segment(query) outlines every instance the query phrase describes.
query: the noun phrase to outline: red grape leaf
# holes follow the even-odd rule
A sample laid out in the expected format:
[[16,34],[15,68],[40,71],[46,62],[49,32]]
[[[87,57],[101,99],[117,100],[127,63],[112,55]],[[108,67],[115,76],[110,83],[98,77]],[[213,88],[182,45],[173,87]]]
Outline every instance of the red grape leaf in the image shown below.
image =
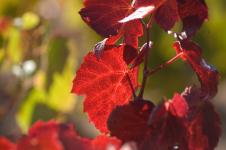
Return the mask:
[[221,129],[220,125],[221,125],[219,116],[216,112],[214,108],[213,104],[208,101],[203,101],[201,105],[197,106],[196,111],[196,113],[193,117],[191,122],[189,122],[189,129],[188,127],[189,135],[189,148],[193,150],[205,149],[209,149],[212,150],[216,147],[219,140],[219,138],[221,134]]
[[159,9],[156,10],[155,15],[155,19],[156,21],[163,29],[167,31],[170,30],[179,19],[179,16],[177,4],[177,0],[168,0],[160,6]]
[[0,137],[0,150],[16,150],[16,145],[4,137]]
[[135,89],[138,85],[137,77],[138,73],[138,69],[134,68],[133,70],[129,70],[127,65],[123,58],[125,45],[119,45],[121,46],[116,46],[107,50],[104,50],[102,57],[98,60],[93,53],[89,53],[85,58],[80,68],[77,72],[76,77],[73,82],[73,87],[72,92],[82,95],[86,95],[84,106],[84,111],[88,113],[89,118],[101,132],[108,132],[107,125],[107,120],[111,112],[115,107],[119,105],[123,105],[129,102],[130,98],[131,98],[132,92],[130,85],[128,81],[128,74],[133,85]]
[[125,24],[124,29],[124,42],[129,45],[135,47],[133,48],[138,48],[138,37],[142,36],[143,34],[143,29],[142,25],[139,20],[134,20],[132,21],[131,21]]
[[[121,145],[121,141],[116,138],[112,137],[103,136],[99,136],[94,139],[83,138],[78,135],[77,134],[74,129],[72,125],[68,124],[59,124],[54,121],[50,121],[46,123],[45,122],[37,121],[29,131],[29,134],[18,141],[17,148],[19,150],[74,150],[76,149],[81,150],[105,150],[111,147],[115,147],[115,150],[119,150],[119,149]],[[7,143],[7,141],[3,140],[0,137],[0,149],[2,145],[1,143],[5,143],[4,144],[3,146],[11,144],[12,143]],[[14,149],[3,149],[6,150],[16,150]]]
[[59,127],[59,138],[62,143],[62,146],[63,144],[65,150],[74,150],[75,148],[81,150],[93,150],[92,148],[92,144],[90,139],[86,138],[82,138],[78,135],[77,134],[74,129],[72,125],[62,124],[61,124],[57,127]]
[[142,35],[143,35],[143,30],[141,22],[139,20],[135,20],[131,22],[125,23],[121,23],[118,21],[122,19],[126,16],[133,11],[133,7],[131,5],[131,0],[87,0],[83,2],[85,6],[82,10],[81,8],[80,14],[85,22],[89,25],[99,34],[107,38],[113,36],[117,36],[119,37],[123,35],[125,36],[125,42],[128,44],[137,48],[138,42],[137,38]]
[[111,35],[117,35],[119,31],[123,24],[119,23],[118,21],[125,17],[128,14],[132,11],[131,0],[85,0],[84,3],[85,7],[81,9],[80,14],[85,22],[93,28],[96,32],[105,37],[109,37]]
[[108,121],[108,127],[112,136],[115,136],[124,142],[135,141],[138,143],[142,142],[145,137],[146,133],[149,129],[148,124],[148,119],[151,112],[154,106],[151,102],[142,100],[135,100],[137,101],[133,101],[126,105],[116,107],[111,114]]
[[205,99],[209,99],[212,97],[217,93],[217,89],[219,77],[219,75],[216,69],[213,67],[207,64],[203,58],[201,56],[201,48],[195,43],[191,41],[187,40],[182,40],[184,41],[178,41],[174,43],[174,48],[176,49],[177,53],[183,53],[182,58],[184,60],[188,62],[196,73],[201,83],[201,87],[203,92],[203,97],[207,98]]
[[180,17],[183,23],[183,29],[187,34],[189,37],[194,34],[195,34],[198,29],[200,28],[204,21],[205,20],[208,18],[208,9],[204,0],[177,0],[178,5],[178,9]]
[[210,149],[210,150],[214,149],[217,145],[219,138],[221,134],[221,125],[220,118],[218,114],[215,110],[213,104],[206,100],[202,99],[202,93],[200,89],[196,87],[192,86],[185,89],[182,95],[185,98],[189,105],[189,110],[187,126],[188,134],[189,148],[193,150],[206,149]]
[[63,150],[63,146],[58,138],[58,128],[57,124],[53,121],[46,123],[39,121],[38,123],[37,121],[29,131],[29,134],[21,139],[20,140],[18,143],[17,148],[19,150],[51,150],[49,149],[56,150]]
[[127,65],[130,65],[138,55],[138,53],[137,49],[134,49],[136,48],[129,46],[131,45],[125,45],[124,49],[123,58]]
[[65,150],[76,150],[74,149],[83,150],[105,150],[111,147],[112,149],[114,146],[115,150],[117,150],[119,149],[121,145],[121,141],[116,138],[102,135],[98,136],[94,139],[90,139],[78,136],[74,130],[73,126],[65,124],[60,124],[59,127],[59,137],[63,145]]
[[179,149],[186,150],[187,144],[187,137],[186,139],[187,132],[184,120],[185,119],[188,112],[188,106],[185,99],[181,96],[179,94],[175,94],[172,100],[166,102],[157,107],[153,110],[149,121],[150,129],[150,134],[148,135],[147,136],[142,145],[142,149],[146,150],[150,149],[155,150],[160,150],[175,149],[179,147]]

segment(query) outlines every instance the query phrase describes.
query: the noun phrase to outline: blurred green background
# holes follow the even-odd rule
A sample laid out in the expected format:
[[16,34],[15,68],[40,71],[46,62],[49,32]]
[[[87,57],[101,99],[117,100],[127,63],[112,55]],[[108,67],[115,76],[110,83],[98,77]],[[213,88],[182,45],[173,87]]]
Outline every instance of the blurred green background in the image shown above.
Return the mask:
[[[87,52],[92,50],[95,44],[102,39],[91,29],[83,22],[78,13],[82,5],[82,0],[30,0],[29,2],[25,0],[1,0],[0,3],[0,134],[8,137],[14,140],[22,134],[27,132],[28,128],[37,120],[46,120],[55,119],[61,122],[71,122],[75,124],[77,129],[81,135],[92,137],[99,133],[88,121],[87,115],[83,113],[82,102],[82,97],[71,94],[72,81],[79,66],[84,56]],[[200,44],[203,49],[203,55],[207,62],[215,66],[221,74],[218,96],[214,100],[217,110],[220,114],[222,120],[223,134],[217,150],[223,150],[226,146],[224,142],[226,136],[225,134],[226,124],[225,120],[226,116],[226,93],[224,92],[226,89],[226,33],[225,27],[226,21],[226,0],[206,0],[209,7],[209,20],[205,22],[201,29],[193,39]],[[181,61],[178,61],[165,69],[160,71],[149,78],[148,85],[145,94],[146,98],[156,102],[165,97],[171,98],[174,92],[182,92],[186,86],[198,83],[195,75],[187,64]],[[173,38],[165,33],[155,24],[151,34],[154,45],[150,58],[150,62],[149,67],[153,67],[164,62],[175,55],[175,51],[172,48]]]

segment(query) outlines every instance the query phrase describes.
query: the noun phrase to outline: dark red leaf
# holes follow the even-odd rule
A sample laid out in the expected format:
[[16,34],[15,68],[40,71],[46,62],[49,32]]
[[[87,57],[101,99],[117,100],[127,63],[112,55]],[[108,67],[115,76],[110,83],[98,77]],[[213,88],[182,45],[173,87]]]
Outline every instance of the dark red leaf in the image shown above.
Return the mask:
[[188,132],[189,130],[189,148],[193,150],[193,149],[196,150],[204,149],[213,150],[217,145],[219,138],[221,134],[221,129],[220,125],[221,125],[218,113],[215,112],[214,105],[207,101],[204,101],[201,105],[197,106],[196,111],[196,113],[193,117],[189,123]]
[[203,97],[205,97],[205,99],[209,99],[214,96],[217,92],[217,90],[219,75],[216,69],[213,67],[207,64],[203,58],[201,56],[201,49],[198,45],[191,41],[185,40],[182,41],[174,43],[174,48],[176,49],[177,53],[183,53],[182,58],[184,60],[188,62],[196,73],[201,83],[201,85],[203,93]]
[[96,32],[105,37],[109,37],[111,35],[116,35],[122,26],[124,24],[119,23],[118,21],[125,17],[128,14],[132,11],[131,2],[131,0],[85,0],[84,3],[85,7],[79,12],[85,22],[93,28]]
[[186,35],[190,36],[196,33],[196,31],[200,28],[204,21],[204,20],[208,18],[208,9],[204,0],[177,0],[178,4],[178,8],[180,17],[183,22],[183,30],[188,34]]
[[138,42],[137,38],[142,35],[143,35],[143,31],[141,22],[139,20],[135,20],[131,22],[125,23],[120,23],[119,21],[125,17],[133,11],[133,7],[131,5],[131,0],[87,0],[83,2],[85,6],[82,10],[81,8],[80,14],[85,22],[89,25],[98,33],[104,37],[117,36],[121,37],[120,36],[124,35],[126,44],[128,44],[137,48]]
[[135,141],[139,143],[143,141],[149,129],[148,124],[148,119],[152,110],[154,106],[153,104],[148,101],[140,100],[135,100],[137,101],[133,101],[126,105],[120,106],[114,109],[109,118],[108,122],[108,126],[111,135],[115,136],[120,139],[124,142],[133,141]]
[[16,150],[16,145],[4,137],[0,137],[0,150]]
[[59,138],[62,143],[62,144],[64,148],[64,150],[74,150],[75,148],[79,150],[95,150],[92,148],[92,144],[90,139],[86,138],[82,138],[78,135],[77,134],[74,129],[72,125],[60,124],[59,127]]
[[123,56],[125,45],[117,46],[104,51],[101,58],[98,60],[93,53],[89,53],[84,59],[84,61],[80,68],[77,72],[76,77],[73,82],[73,87],[72,92],[82,95],[86,95],[84,106],[84,111],[88,113],[90,121],[92,121],[99,130],[103,132],[108,132],[107,127],[107,120],[111,112],[115,107],[119,105],[123,105],[129,102],[130,98],[131,98],[132,92],[128,79],[127,74],[129,75],[131,81],[135,89],[138,85],[137,77],[138,73],[138,69],[129,70],[127,65],[123,58]]
[[178,20],[179,18],[179,16],[177,4],[177,0],[167,0],[166,2],[159,7],[160,8],[156,10],[155,17],[156,22],[165,30],[167,31],[171,29]]
[[200,89],[196,87],[192,86],[194,87],[190,87],[186,88],[182,95],[185,98],[189,105],[189,111],[187,124],[189,147],[191,149],[197,150],[204,149],[213,150],[217,145],[219,138],[221,134],[221,124],[218,113],[215,112],[214,106],[210,102],[203,99],[202,98],[202,93]]
[[136,48],[135,50],[135,48],[128,45],[125,45],[124,50],[123,56],[124,60],[127,64],[127,65],[131,64],[138,55],[138,52]]
[[185,99],[181,96],[179,94],[175,94],[173,98],[173,99],[161,104],[161,105],[155,108],[152,113],[151,117],[149,121],[150,129],[150,133],[146,138],[142,146],[142,150],[148,150],[150,149],[155,150],[159,150],[178,149],[187,150],[187,132],[184,120],[185,119],[188,112],[188,106]]
[[119,149],[121,145],[121,141],[116,138],[102,135],[98,136],[94,139],[83,138],[76,134],[76,133],[71,125],[68,125],[62,124],[60,125],[59,126],[59,137],[64,147],[64,150],[76,150],[74,149],[83,150],[106,150],[110,148],[115,148],[115,150],[119,150]]

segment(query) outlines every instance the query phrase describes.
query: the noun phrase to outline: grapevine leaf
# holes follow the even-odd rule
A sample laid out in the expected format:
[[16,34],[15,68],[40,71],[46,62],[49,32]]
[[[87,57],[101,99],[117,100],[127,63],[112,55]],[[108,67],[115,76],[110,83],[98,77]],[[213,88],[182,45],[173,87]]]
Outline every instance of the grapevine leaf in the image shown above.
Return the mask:
[[182,0],[177,0],[178,5],[178,9],[180,17],[183,23],[183,29],[187,34],[189,37],[195,34],[198,29],[200,28],[203,23],[208,17],[208,9],[204,0],[186,0],[180,1]]
[[[71,124],[59,124],[54,121],[45,122],[39,121],[38,120],[31,128],[29,132],[30,133],[18,141],[17,148],[19,150],[72,150],[76,149],[83,150],[105,150],[110,146],[115,148],[115,150],[119,150],[119,148],[121,145],[121,141],[116,138],[112,137],[109,137],[102,135],[99,136],[94,139],[84,138],[79,136],[76,132]],[[13,145],[4,139],[2,140],[0,137],[0,149],[2,145],[3,146],[11,146]],[[15,150],[13,149],[3,149],[6,150]],[[14,148],[14,145],[13,147],[10,148]]]
[[153,110],[149,121],[151,131],[144,141],[142,148],[142,149],[146,150],[151,149],[155,150],[162,149],[175,149],[179,146],[179,149],[186,149],[187,145],[187,141],[186,137],[187,133],[185,124],[183,120],[186,116],[188,112],[188,106],[185,99],[183,97],[176,93],[172,99],[160,105]]
[[4,137],[0,137],[0,150],[16,150],[16,145]]
[[131,64],[138,55],[138,52],[136,48],[135,50],[135,48],[128,45],[125,45],[124,49],[123,58],[127,65]]
[[60,131],[59,133],[59,137],[63,145],[65,150],[74,150],[75,148],[81,150],[105,150],[110,146],[114,147],[116,149],[114,150],[118,150],[121,145],[121,141],[116,138],[112,137],[109,137],[102,135],[97,136],[95,139],[90,139],[81,137],[74,131],[73,126],[65,124],[61,124],[59,127]]
[[214,149],[217,145],[221,132],[220,121],[218,113],[215,112],[213,104],[208,101],[204,101],[197,109],[197,113],[196,114],[192,120],[189,125],[189,145],[190,149],[192,149],[196,148],[197,150],[200,149]]
[[163,6],[158,7],[160,8],[156,10],[155,17],[156,22],[165,30],[167,31],[171,29],[178,20],[179,19],[179,15],[178,11],[177,2],[176,0],[168,0],[163,4],[161,5]]
[[176,49],[177,53],[183,53],[183,55],[181,55],[182,59],[188,62],[196,73],[201,83],[202,93],[203,91],[203,98],[204,96],[207,100],[216,95],[217,91],[217,90],[219,75],[216,69],[213,67],[207,64],[203,58],[201,56],[201,48],[195,43],[191,41],[187,40],[182,40],[184,41],[178,41],[174,43],[174,48]]
[[124,142],[132,141],[141,142],[144,138],[149,129],[148,124],[148,119],[151,112],[154,106],[151,102],[142,100],[136,100],[138,101],[133,101],[126,105],[120,106],[119,106],[115,109],[114,109],[109,118],[108,123],[108,127],[112,136],[115,136]]
[[142,36],[143,34],[143,29],[142,25],[139,20],[134,20],[132,21],[131,21],[125,24],[124,31],[124,42],[128,45],[135,47],[133,48],[138,48],[138,37]]
[[193,86],[191,87],[187,87],[182,94],[182,95],[186,100],[189,105],[189,112],[188,116],[189,120],[188,120],[187,124],[189,147],[191,149],[214,149],[217,145],[219,138],[221,134],[221,124],[219,115],[215,110],[213,104],[209,101],[202,99],[201,90],[198,88]]
[[90,139],[86,138],[83,138],[78,135],[71,124],[59,124],[58,127],[59,132],[58,130],[59,139],[64,147],[65,150],[74,150],[75,148],[81,150],[93,150],[91,149],[92,145]]
[[115,107],[119,105],[123,105],[129,102],[130,98],[131,98],[132,92],[128,78],[128,75],[135,89],[138,85],[137,80],[138,69],[134,68],[133,70],[129,70],[127,65],[123,58],[124,53],[125,45],[120,45],[103,51],[102,57],[98,60],[93,53],[89,53],[84,59],[84,61],[80,68],[77,72],[76,77],[73,82],[73,87],[72,92],[82,95],[86,95],[84,106],[84,111],[88,113],[89,118],[101,132],[108,132],[107,127],[107,120],[111,112]]
[[[129,45],[137,47],[137,38],[142,35],[143,35],[143,31],[141,22],[139,20],[135,20],[129,23],[123,23],[117,22],[122,19],[133,11],[133,7],[131,5],[131,0],[85,0],[84,3],[85,7],[79,12],[83,20],[90,26],[99,34],[107,38],[113,36],[117,36],[119,37],[124,35],[125,37],[125,42],[128,42]],[[132,22],[132,27],[131,25]]]
[[63,150],[63,146],[60,142],[58,138],[58,132],[57,134],[58,128],[57,124],[53,121],[46,123],[39,121],[38,123],[37,121],[29,131],[29,134],[21,139],[20,140],[17,146],[18,150],[35,150],[50,149],[59,150]]
[[81,9],[80,14],[85,22],[93,28],[96,32],[105,37],[109,37],[111,35],[117,35],[120,29],[123,24],[119,23],[118,20],[120,20],[126,16],[131,10],[132,8],[130,2],[130,0],[85,0],[84,3],[85,7]]

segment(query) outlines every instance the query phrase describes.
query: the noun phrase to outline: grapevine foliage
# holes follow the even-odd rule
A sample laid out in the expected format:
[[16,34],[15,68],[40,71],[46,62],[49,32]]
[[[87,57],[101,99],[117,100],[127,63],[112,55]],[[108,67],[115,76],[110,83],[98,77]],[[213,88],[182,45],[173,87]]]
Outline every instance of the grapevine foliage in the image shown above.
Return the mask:
[[[96,44],[93,51],[87,54],[76,74],[73,84],[72,92],[81,95],[85,95],[84,106],[84,111],[88,113],[89,119],[102,134],[94,139],[84,138],[80,137],[71,125],[59,124],[53,121],[47,122],[37,122],[30,130],[28,134],[22,138],[15,144],[4,138],[0,138],[0,146],[7,150],[72,150],[76,149],[83,150],[105,150],[111,148],[117,150],[126,148],[142,150],[166,150],[170,149],[191,150],[213,150],[217,145],[221,132],[219,116],[210,100],[216,95],[219,77],[217,70],[213,67],[207,64],[202,57],[202,50],[200,46],[191,40],[203,23],[208,17],[208,11],[207,6],[204,0],[97,0],[84,0],[84,8],[79,12],[82,18],[92,29],[105,38],[104,40]],[[200,85],[187,86],[182,93],[175,92],[173,98],[168,100],[166,99],[158,104],[154,104],[148,100],[144,100],[143,95],[147,78],[157,71],[169,65],[177,59],[181,59],[190,65],[200,81]],[[167,31],[172,29],[176,23],[182,22],[183,26],[180,33],[173,33],[175,37],[175,41],[172,45],[176,52],[175,57],[153,69],[149,69],[147,65],[148,61],[148,53],[152,46],[152,42],[149,35],[153,22],[156,22],[163,30]],[[138,71],[141,63],[144,63],[143,76],[142,82],[138,84]],[[146,43],[139,49],[139,37],[146,35]],[[120,38],[122,43],[117,45]]]

